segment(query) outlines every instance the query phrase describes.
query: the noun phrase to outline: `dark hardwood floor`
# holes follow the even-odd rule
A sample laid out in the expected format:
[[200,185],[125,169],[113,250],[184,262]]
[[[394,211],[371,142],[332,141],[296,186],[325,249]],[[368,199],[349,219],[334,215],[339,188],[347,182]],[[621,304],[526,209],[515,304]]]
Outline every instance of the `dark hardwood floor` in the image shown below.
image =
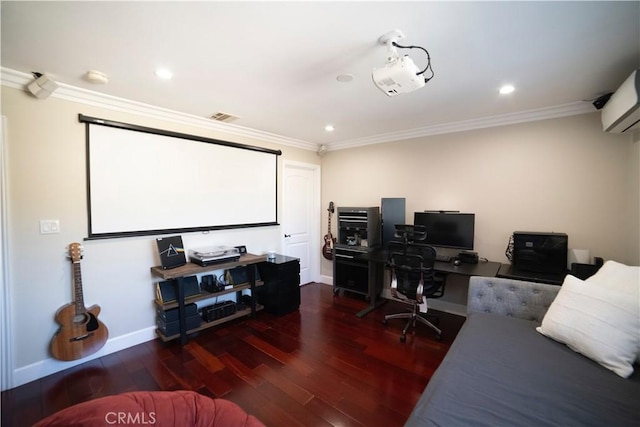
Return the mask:
[[260,311],[254,319],[241,319],[191,335],[187,345],[181,346],[178,341],[164,343],[156,339],[91,361],[2,393],[2,427],[31,425],[40,419],[70,405],[104,396],[139,390],[194,390],[211,397],[231,400],[269,426],[396,426],[403,425],[434,371],[439,365],[464,321],[463,317],[438,312],[443,341],[437,341],[433,332],[418,324],[416,334],[409,334],[404,344],[398,338],[405,321],[392,319],[386,326],[381,323],[384,314],[401,311],[406,307],[390,301],[361,320],[354,315],[368,305],[362,297],[342,294],[334,297],[331,286],[313,283],[301,287],[301,306],[299,311],[280,317]]

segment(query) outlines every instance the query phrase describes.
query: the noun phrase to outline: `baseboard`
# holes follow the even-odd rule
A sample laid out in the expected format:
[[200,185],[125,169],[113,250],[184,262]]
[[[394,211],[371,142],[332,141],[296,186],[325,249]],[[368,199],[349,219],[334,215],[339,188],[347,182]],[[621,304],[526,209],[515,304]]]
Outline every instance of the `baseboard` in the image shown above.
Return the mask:
[[66,369],[76,366],[106,355],[140,344],[156,338],[155,331],[157,327],[153,326],[144,329],[110,339],[105,343],[104,347],[97,352],[85,358],[69,362],[56,360],[52,358],[43,360],[20,368],[14,369],[13,374],[13,382],[12,386],[16,387]]
[[321,283],[329,285],[333,286],[333,278],[332,276],[320,275],[320,283]]

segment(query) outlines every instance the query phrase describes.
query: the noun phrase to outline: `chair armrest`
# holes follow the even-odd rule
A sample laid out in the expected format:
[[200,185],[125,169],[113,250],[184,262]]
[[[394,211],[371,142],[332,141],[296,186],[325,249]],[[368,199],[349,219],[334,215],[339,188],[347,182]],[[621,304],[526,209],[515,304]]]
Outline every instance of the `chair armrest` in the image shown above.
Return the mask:
[[560,286],[502,278],[473,276],[469,282],[467,309],[468,313],[480,312],[491,313],[531,320],[540,324],[546,312],[560,290]]

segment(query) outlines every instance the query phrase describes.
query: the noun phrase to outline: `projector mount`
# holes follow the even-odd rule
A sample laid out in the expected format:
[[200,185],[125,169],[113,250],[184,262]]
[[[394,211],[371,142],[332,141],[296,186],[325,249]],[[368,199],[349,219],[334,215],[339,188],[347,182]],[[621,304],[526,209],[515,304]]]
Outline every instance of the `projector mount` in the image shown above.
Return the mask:
[[396,42],[405,38],[405,35],[399,30],[393,30],[379,37],[378,42],[379,44],[387,46],[388,52],[387,62],[392,62],[400,58],[399,57],[395,44],[396,46]]
[[392,63],[399,60],[400,58],[396,48],[405,49],[421,49],[427,54],[427,66],[421,71],[416,74],[419,75],[423,75],[428,69],[430,72],[430,76],[425,78],[425,83],[432,79],[435,76],[431,66],[431,60],[429,52],[425,48],[418,46],[403,46],[398,44],[397,41],[405,39],[405,36],[401,30],[395,29],[379,37],[378,42],[382,45],[386,45],[388,50],[387,63]]

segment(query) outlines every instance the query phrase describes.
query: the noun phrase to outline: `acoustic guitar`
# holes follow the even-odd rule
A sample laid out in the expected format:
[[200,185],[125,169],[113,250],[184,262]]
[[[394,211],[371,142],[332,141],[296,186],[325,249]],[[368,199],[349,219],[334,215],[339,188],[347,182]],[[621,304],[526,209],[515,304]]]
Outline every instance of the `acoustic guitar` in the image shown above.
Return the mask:
[[329,214],[328,215],[328,233],[324,237],[324,244],[322,252],[325,259],[329,260],[333,260],[333,247],[336,240],[331,233],[331,217],[334,212],[334,202],[330,202],[328,210]]
[[80,261],[82,257],[82,246],[78,243],[72,243],[69,247],[69,256],[72,263],[75,301],[61,307],[55,314],[55,319],[61,326],[53,337],[50,346],[52,355],[57,359],[67,361],[79,359],[94,353],[103,347],[108,337],[108,328],[97,318],[101,308],[96,304],[87,309],[84,305]]

